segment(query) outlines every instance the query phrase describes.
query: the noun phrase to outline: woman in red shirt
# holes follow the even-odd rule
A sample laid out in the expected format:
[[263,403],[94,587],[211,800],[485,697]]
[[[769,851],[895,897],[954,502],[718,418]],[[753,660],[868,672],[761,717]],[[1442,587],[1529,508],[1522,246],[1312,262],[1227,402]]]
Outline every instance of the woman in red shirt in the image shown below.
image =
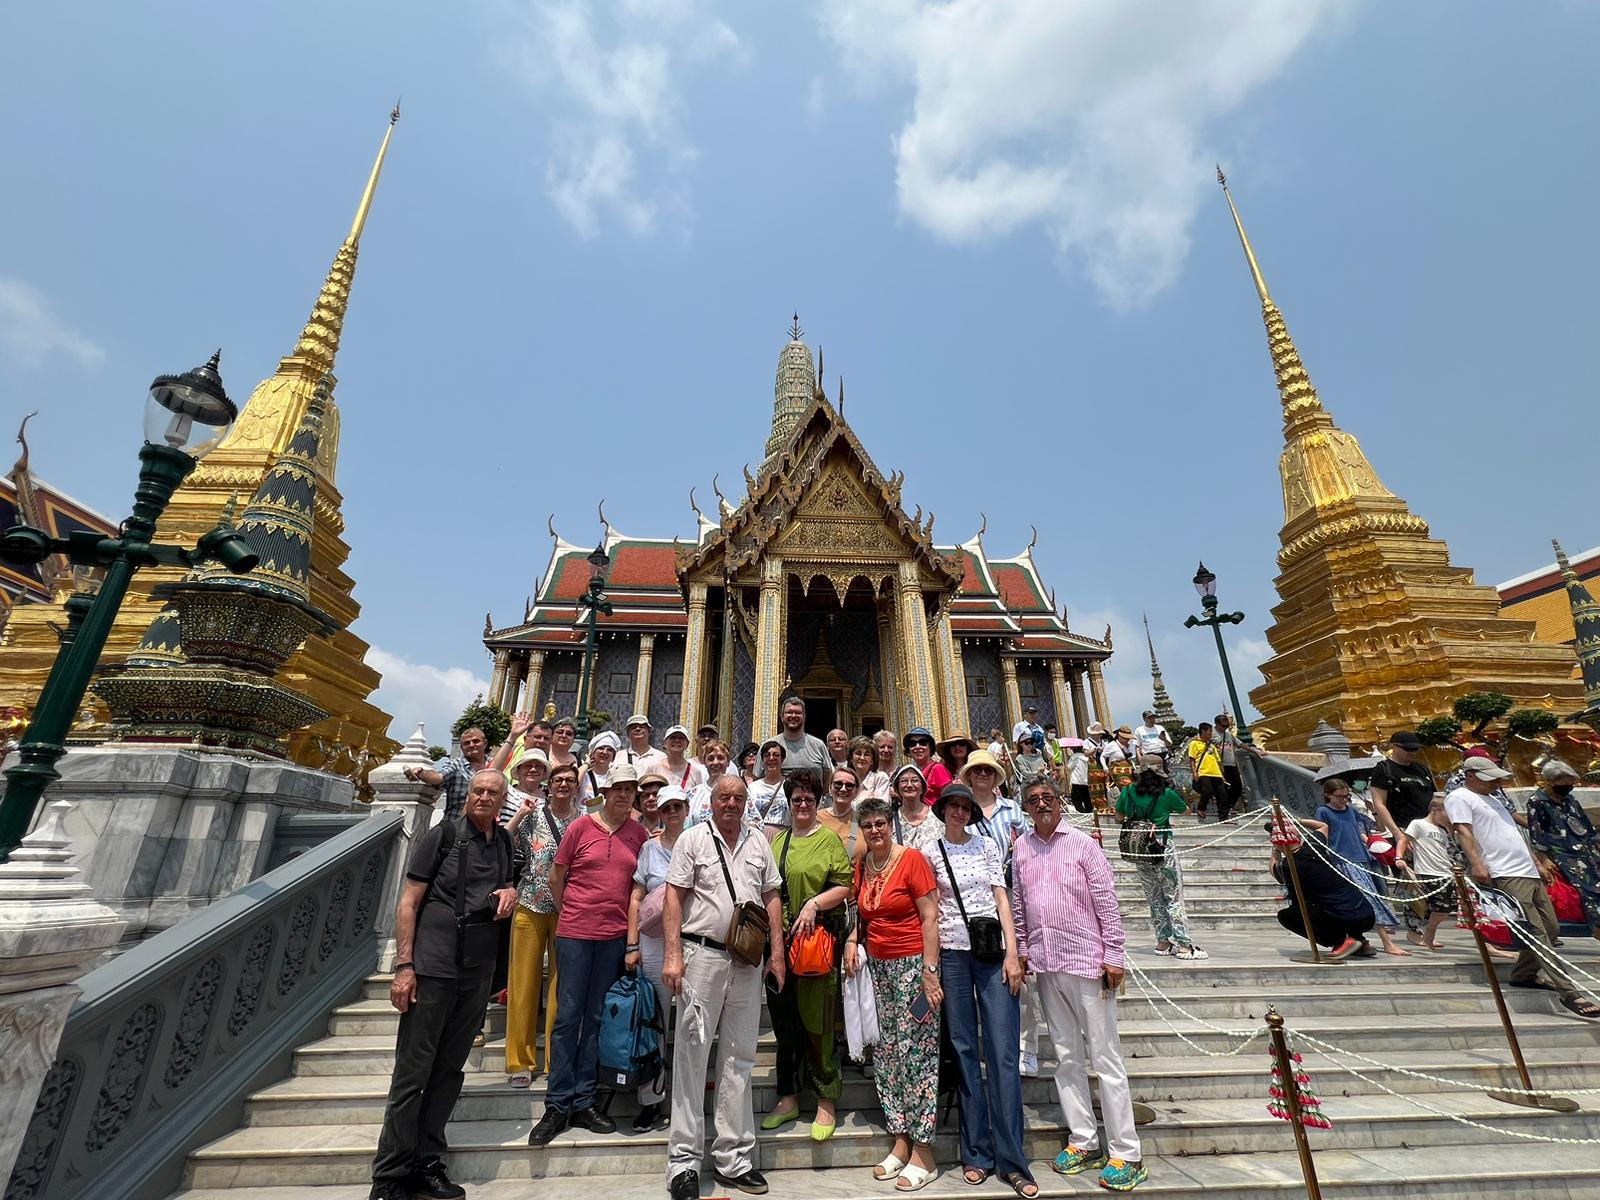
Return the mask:
[[925,857],[893,842],[893,808],[884,800],[859,801],[855,817],[867,849],[856,871],[859,918],[845,945],[844,968],[852,977],[863,963],[861,940],[865,940],[865,960],[873,981],[881,1033],[874,1060],[875,1087],[894,1143],[890,1154],[872,1170],[876,1180],[895,1179],[898,1192],[916,1191],[936,1176],[933,1152],[939,1065],[939,1010],[943,997],[940,985],[937,886]]

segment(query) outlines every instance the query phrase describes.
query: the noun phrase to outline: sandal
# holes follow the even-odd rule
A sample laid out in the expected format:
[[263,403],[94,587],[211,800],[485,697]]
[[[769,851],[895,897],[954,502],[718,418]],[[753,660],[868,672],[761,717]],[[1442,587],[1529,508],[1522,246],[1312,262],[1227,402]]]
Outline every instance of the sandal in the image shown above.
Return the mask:
[[523,1070],[512,1074],[509,1078],[509,1084],[512,1088],[519,1089],[527,1089],[531,1087],[532,1079],[532,1075],[531,1071]]
[[963,1181],[969,1185],[976,1186],[981,1185],[990,1177],[991,1170],[969,1166],[964,1166],[962,1172]]
[[1580,996],[1573,996],[1562,999],[1562,1004],[1569,1011],[1581,1018],[1592,1020],[1600,1019],[1600,1007]]
[[1181,960],[1202,960],[1209,959],[1209,954],[1197,946],[1175,948],[1172,952],[1174,957]]
[[896,1179],[902,1172],[907,1164],[891,1152],[888,1156],[872,1169],[872,1176],[879,1181],[885,1181]]
[[1155,947],[1153,952],[1157,955],[1164,956],[1173,956],[1175,953],[1175,947],[1169,944],[1164,947],[1159,945]]
[[1039,1187],[1035,1181],[1023,1173],[1001,1172],[997,1177],[1012,1188],[1018,1196],[1022,1197],[1026,1200],[1034,1200],[1039,1194]]
[[929,1169],[924,1169],[912,1164],[907,1164],[900,1173],[899,1177],[896,1181],[894,1189],[898,1192],[911,1192],[922,1189],[938,1175],[937,1168]]

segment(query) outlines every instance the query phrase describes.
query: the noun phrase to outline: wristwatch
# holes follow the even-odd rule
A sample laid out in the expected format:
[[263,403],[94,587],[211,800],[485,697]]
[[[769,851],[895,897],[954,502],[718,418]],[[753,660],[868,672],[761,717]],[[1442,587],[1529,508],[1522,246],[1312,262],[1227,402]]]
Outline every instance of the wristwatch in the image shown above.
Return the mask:
[[938,964],[931,965],[924,962],[923,970],[926,974],[937,977],[940,974]]
[[414,964],[408,961],[394,964],[393,971],[396,973],[401,970],[414,970]]

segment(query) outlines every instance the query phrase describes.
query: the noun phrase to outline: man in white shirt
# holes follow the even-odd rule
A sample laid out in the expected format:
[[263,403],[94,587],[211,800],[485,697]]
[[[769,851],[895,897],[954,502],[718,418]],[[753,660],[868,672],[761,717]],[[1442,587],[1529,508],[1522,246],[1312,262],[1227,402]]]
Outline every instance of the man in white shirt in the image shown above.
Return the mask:
[[629,744],[618,758],[631,764],[642,779],[647,772],[660,771],[664,774],[666,759],[664,752],[652,746],[651,741],[652,726],[648,714],[636,713],[629,717],[625,727]]
[[1030,700],[1023,705],[1023,719],[1013,726],[1011,742],[1014,746],[1026,733],[1034,738],[1035,749],[1043,753],[1045,746],[1044,729],[1038,724],[1038,705]]
[[1166,762],[1173,745],[1170,732],[1156,723],[1154,710],[1145,710],[1142,715],[1142,724],[1134,729],[1134,738],[1142,755],[1154,755]]
[[[1519,937],[1531,937],[1543,944],[1543,954],[1524,941],[1509,981],[1513,987],[1554,990],[1567,1010],[1587,1019],[1600,1020],[1600,1009],[1584,998],[1565,975],[1552,965],[1554,952],[1551,945],[1559,933],[1559,925],[1542,876],[1548,869],[1536,864],[1518,828],[1501,804],[1490,798],[1500,782],[1513,776],[1490,759],[1474,756],[1463,761],[1464,782],[1446,798],[1446,810],[1475,882],[1501,890],[1519,902],[1529,921],[1529,927],[1518,931]],[[1547,982],[1539,980],[1541,968]]]

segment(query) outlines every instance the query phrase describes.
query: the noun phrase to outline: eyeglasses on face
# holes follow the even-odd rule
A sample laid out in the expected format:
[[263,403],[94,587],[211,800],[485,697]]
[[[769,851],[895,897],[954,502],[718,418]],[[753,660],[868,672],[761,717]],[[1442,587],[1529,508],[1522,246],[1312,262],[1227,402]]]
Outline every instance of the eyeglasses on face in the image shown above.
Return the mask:
[[911,748],[933,748],[935,744],[932,740],[917,738],[908,743]]
[[854,781],[844,780],[834,780],[831,785],[833,790],[839,792],[849,792],[857,790],[859,785]]
[[805,793],[800,793],[790,799],[791,806],[808,805],[815,806],[817,802],[816,796]]
[[859,824],[859,828],[864,832],[887,829],[890,823],[886,820],[880,818],[864,822]]

